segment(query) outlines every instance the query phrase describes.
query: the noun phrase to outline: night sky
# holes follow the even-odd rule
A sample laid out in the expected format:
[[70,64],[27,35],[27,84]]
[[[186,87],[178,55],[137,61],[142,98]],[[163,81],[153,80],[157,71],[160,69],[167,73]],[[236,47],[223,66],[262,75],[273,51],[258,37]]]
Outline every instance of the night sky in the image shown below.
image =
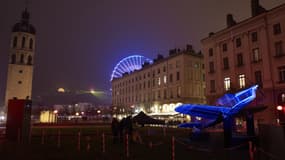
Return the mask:
[[[34,72],[33,97],[40,97],[46,95],[53,95],[58,87],[63,87],[75,93],[81,90],[87,90],[91,88],[106,91],[111,88],[110,75],[115,65],[123,58],[130,55],[137,54],[143,55],[149,58],[155,58],[158,53],[167,56],[169,49],[176,48],[183,48],[187,44],[192,44],[195,50],[199,51],[201,49],[200,40],[208,35],[209,32],[216,32],[226,27],[226,13],[232,13],[236,21],[240,21],[250,17],[250,0],[30,0],[28,7],[30,14],[30,21],[35,27],[37,31],[36,36],[36,51]],[[11,29],[14,24],[20,21],[21,14],[25,7],[25,0],[0,0],[0,106],[3,104],[8,58]],[[270,9],[279,5],[285,2],[285,0],[260,0],[261,5],[266,9]]]

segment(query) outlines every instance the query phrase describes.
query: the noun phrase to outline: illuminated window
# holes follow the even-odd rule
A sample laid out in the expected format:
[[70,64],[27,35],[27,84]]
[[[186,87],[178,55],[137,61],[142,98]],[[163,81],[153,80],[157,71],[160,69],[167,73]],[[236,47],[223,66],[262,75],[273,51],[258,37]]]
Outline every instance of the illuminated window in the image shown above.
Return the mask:
[[161,79],[162,78],[158,77],[158,85],[161,85]]
[[246,75],[243,74],[239,75],[239,84],[240,88],[244,88],[245,86],[245,76]]
[[227,77],[225,78],[224,79],[224,87],[226,91],[230,90],[230,82],[231,84],[230,79],[231,78]]
[[179,85],[177,88],[177,97],[180,97],[181,95],[181,87]]
[[281,100],[284,104],[285,100],[285,93],[282,93],[281,96]]
[[259,52],[259,48],[256,48],[252,50],[253,52],[253,62],[257,62],[261,60],[261,57]]
[[164,84],[168,83],[167,82],[167,76],[165,74],[163,78]]
[[259,86],[261,89],[263,87],[262,78],[262,76],[261,71],[255,71],[254,75],[255,73],[255,80],[256,82]]

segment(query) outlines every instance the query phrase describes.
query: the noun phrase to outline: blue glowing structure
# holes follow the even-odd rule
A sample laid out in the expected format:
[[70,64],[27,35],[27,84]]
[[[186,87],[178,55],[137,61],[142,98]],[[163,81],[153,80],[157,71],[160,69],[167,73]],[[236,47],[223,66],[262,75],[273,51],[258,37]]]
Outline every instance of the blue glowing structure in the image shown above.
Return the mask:
[[239,112],[252,101],[254,100],[256,96],[256,92],[258,85],[254,85],[247,89],[241,91],[235,94],[226,94],[222,97],[217,100],[217,102],[218,106],[201,105],[195,104],[184,104],[179,106],[175,108],[175,111],[184,114],[188,114],[188,115],[200,117],[208,119],[208,121],[206,121],[187,123],[180,124],[179,127],[194,127],[202,129],[216,124],[221,122],[229,116],[233,116],[235,115]]
[[140,70],[141,69],[143,64],[146,63],[152,63],[154,62],[150,59],[140,55],[131,55],[133,56],[129,56],[123,59],[118,63],[117,64],[114,68],[112,73],[110,81],[111,81],[115,78],[116,78],[123,77],[121,76],[125,73],[128,73],[132,72],[136,70]]

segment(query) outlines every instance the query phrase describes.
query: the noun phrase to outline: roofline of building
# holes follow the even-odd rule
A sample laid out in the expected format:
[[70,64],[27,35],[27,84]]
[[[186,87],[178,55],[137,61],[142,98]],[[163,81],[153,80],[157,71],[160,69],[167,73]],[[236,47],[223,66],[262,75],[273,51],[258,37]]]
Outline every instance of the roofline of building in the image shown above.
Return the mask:
[[207,41],[207,40],[218,36],[224,33],[230,31],[228,30],[232,30],[240,27],[241,26],[246,24],[252,21],[254,21],[260,19],[260,18],[272,13],[273,12],[279,9],[284,7],[285,9],[285,3],[283,4],[282,4],[269,10],[267,10],[263,13],[260,14],[256,16],[250,17],[246,19],[241,21],[234,25],[230,27],[225,28],[216,32],[217,33],[213,33],[213,35],[208,35],[208,37],[201,39],[201,43],[203,43],[203,41]]
[[123,77],[115,78],[113,79],[112,82],[116,80],[118,80],[122,78],[126,75],[129,75],[137,72],[141,72],[148,68],[154,67],[152,66],[154,65],[158,65],[156,64],[162,63],[174,57],[176,57],[182,55],[188,55],[200,58],[203,58],[203,54],[199,52],[197,53],[196,54],[193,50],[193,52],[182,50],[183,51],[176,53],[172,53],[174,54],[170,55],[167,57],[160,59],[159,59],[155,61],[155,59],[153,59],[153,63],[142,67],[140,70],[136,70],[130,73],[127,73],[122,76]]

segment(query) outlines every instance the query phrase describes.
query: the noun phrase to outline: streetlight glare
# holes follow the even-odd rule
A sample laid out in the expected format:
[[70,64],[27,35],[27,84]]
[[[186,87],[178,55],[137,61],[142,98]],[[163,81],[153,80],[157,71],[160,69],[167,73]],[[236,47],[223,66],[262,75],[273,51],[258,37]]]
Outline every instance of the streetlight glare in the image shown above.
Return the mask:
[[60,93],[64,93],[65,91],[65,89],[63,88],[59,88],[56,90]]

